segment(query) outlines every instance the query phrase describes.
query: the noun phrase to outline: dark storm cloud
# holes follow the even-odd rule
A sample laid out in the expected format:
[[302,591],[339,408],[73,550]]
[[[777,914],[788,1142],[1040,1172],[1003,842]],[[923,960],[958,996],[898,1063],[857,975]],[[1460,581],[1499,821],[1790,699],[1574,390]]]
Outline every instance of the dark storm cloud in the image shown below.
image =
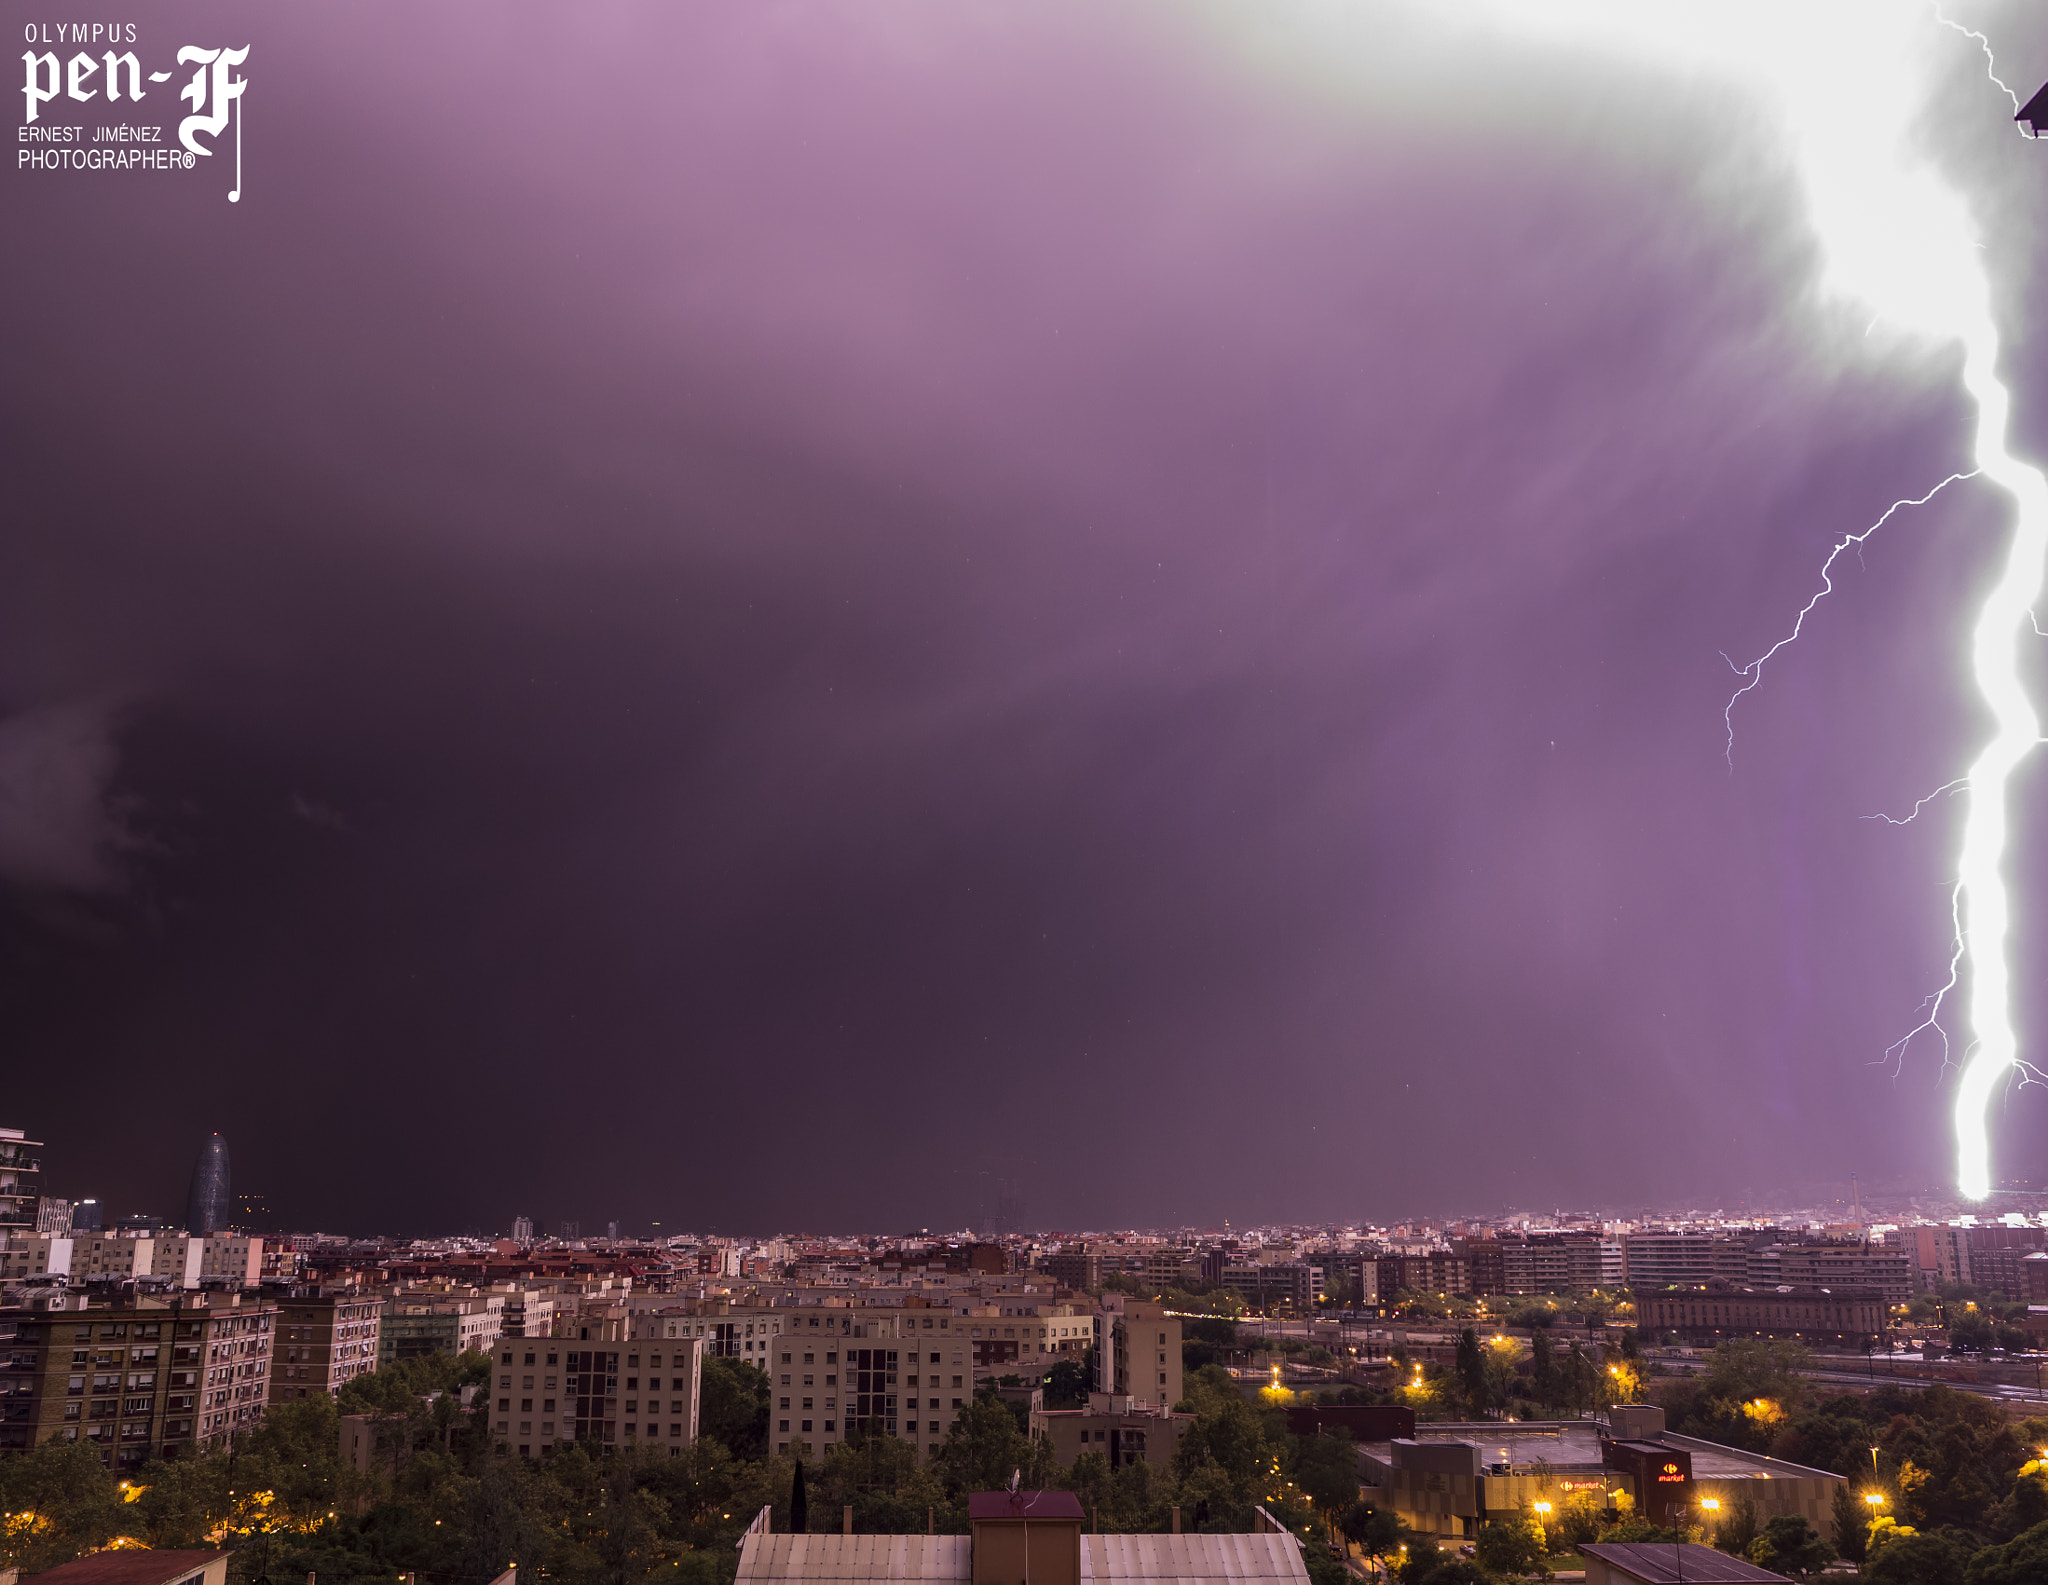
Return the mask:
[[[0,548],[0,672],[19,699],[132,698],[115,762],[76,755],[48,854],[102,854],[109,795],[143,841],[113,945],[9,926],[8,1040],[42,1058],[20,1095],[64,1186],[163,1203],[209,1127],[300,1222],[500,1226],[515,1210],[691,1225],[949,1225],[975,1213],[986,1174],[1017,1178],[1034,1222],[1182,1220],[1762,1190],[1796,1176],[1940,1173],[1933,1063],[1891,1084],[1869,1068],[1940,974],[1947,830],[1862,822],[1945,781],[1972,732],[1954,627],[1997,542],[1992,503],[1963,493],[1905,522],[1740,715],[1736,776],[1720,759],[1727,668],[1777,638],[1832,540],[1953,467],[1966,431],[1948,357],[1866,341],[1861,318],[1818,302],[1795,191],[1759,120],[1735,97],[1385,18],[1385,55],[1321,71],[1173,7],[769,7],[181,11],[186,30],[251,39],[247,201],[231,211],[204,182],[15,181],[8,401],[12,534]],[[108,1074],[101,1145],[83,1143],[60,1074]]]
[[97,702],[28,710],[0,719],[0,879],[32,890],[99,891],[115,883],[111,864],[128,841],[108,795],[116,761],[113,706]]

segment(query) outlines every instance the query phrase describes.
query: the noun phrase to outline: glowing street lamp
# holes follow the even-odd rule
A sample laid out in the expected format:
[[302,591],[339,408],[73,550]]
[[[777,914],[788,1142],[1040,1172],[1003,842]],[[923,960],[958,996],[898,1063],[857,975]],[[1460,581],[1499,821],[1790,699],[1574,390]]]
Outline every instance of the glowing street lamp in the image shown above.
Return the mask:
[[1864,1499],[1867,1504],[1871,1505],[1873,1509],[1881,1505],[1887,1500],[1883,1493],[1876,1492],[1865,1493]]

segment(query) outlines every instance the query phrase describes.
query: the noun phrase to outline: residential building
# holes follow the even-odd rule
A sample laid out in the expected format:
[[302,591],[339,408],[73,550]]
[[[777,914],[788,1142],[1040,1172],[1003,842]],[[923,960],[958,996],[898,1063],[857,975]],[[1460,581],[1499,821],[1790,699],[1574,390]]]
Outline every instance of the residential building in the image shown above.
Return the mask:
[[1262,1311],[1282,1304],[1304,1312],[1321,1297],[1324,1289],[1324,1272],[1322,1267],[1301,1261],[1253,1264],[1228,1263],[1221,1269],[1220,1284],[1243,1298],[1249,1307]]
[[523,1245],[531,1245],[534,1241],[534,1223],[532,1218],[527,1216],[518,1216],[513,1219],[511,1237],[514,1242]]
[[41,1197],[38,1203],[34,1230],[38,1233],[59,1236],[69,1236],[72,1230],[72,1206],[68,1200],[45,1195]]
[[0,1128],[0,1233],[34,1229],[39,1195],[41,1142],[27,1139],[23,1129]]
[[[1746,1283],[1758,1287],[1786,1285],[1802,1288],[1876,1289],[1889,1305],[1904,1305],[1913,1296],[1914,1274],[1911,1258],[1905,1249],[1866,1244],[1771,1244],[1752,1251]],[[2025,1295],[2022,1260],[2030,1249],[2023,1245],[2004,1245],[1973,1256],[1973,1270],[1979,1260],[1997,1268],[1998,1280],[1989,1284],[2017,1298]]]
[[0,1453],[56,1440],[81,1441],[100,1450],[102,1461],[126,1469],[153,1458],[208,1451],[234,1431],[252,1429],[266,1408],[277,1308],[254,1293],[192,1293],[161,1300],[143,1298],[112,1305],[89,1305],[82,1294],[57,1294],[0,1315]]
[[1858,1346],[1881,1335],[1887,1323],[1886,1295],[1874,1289],[1760,1289],[1723,1283],[1693,1288],[1633,1292],[1639,1332],[1653,1339],[1674,1332],[1687,1341],[1710,1342],[1725,1336],[1752,1335],[1795,1336]]
[[489,1351],[500,1338],[505,1299],[502,1294],[439,1295],[414,1293],[394,1296],[385,1303],[379,1337],[379,1364],[434,1354],[459,1354],[473,1350]]
[[675,1454],[695,1440],[699,1426],[703,1348],[702,1340],[602,1340],[586,1348],[580,1339],[499,1339],[496,1350],[491,1427],[501,1446],[527,1457],[551,1455],[558,1444],[587,1440],[605,1447],[665,1445]]
[[1440,1249],[1421,1253],[1384,1255],[1376,1259],[1376,1289],[1384,1303],[1403,1290],[1447,1296],[1472,1292],[1471,1266],[1468,1257],[1454,1250]]
[[279,1299],[276,1341],[272,1353],[271,1402],[303,1399],[322,1393],[334,1397],[349,1379],[375,1371],[379,1365],[383,1300],[353,1289],[321,1294],[296,1295]]
[[1113,1470],[1130,1463],[1146,1462],[1163,1467],[1170,1463],[1194,1417],[1175,1413],[1160,1403],[1139,1404],[1135,1399],[1094,1391],[1085,1409],[1049,1410],[1034,1402],[1029,1415],[1030,1435],[1050,1442],[1057,1463],[1069,1468],[1076,1458],[1089,1451],[1102,1453]]
[[1119,1311],[1106,1312],[1103,1344],[1098,1353],[1097,1390],[1119,1397],[1169,1408],[1183,1400],[1182,1327],[1180,1319],[1154,1304],[1128,1300]]
[[0,1246],[0,1275],[10,1278],[64,1276],[73,1284],[111,1284],[151,1278],[178,1288],[253,1286],[262,1279],[263,1240],[236,1236],[195,1238],[185,1234],[135,1235],[116,1233],[74,1233],[67,1235],[21,1231],[9,1234]]

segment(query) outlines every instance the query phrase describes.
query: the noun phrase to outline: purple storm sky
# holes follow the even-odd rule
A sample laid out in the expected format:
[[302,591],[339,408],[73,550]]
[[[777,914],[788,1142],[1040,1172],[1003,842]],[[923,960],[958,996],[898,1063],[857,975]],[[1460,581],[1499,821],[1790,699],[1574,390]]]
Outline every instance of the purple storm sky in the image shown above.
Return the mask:
[[[204,1134],[228,1135],[237,1177],[295,1225],[405,1232],[561,1216],[705,1229],[959,1226],[1011,1178],[1033,1226],[1214,1222],[1769,1198],[1797,1185],[1946,1182],[1949,1092],[1933,1042],[1882,1063],[1946,968],[1946,882],[1962,809],[1942,800],[1909,829],[1879,823],[1956,774],[1987,727],[1969,687],[1963,634],[2004,538],[2004,504],[1971,485],[1892,521],[1738,712],[1733,774],[1721,756],[1730,669],[1782,635],[1833,541],[1966,463],[1970,420],[1950,350],[1890,338],[1820,291],[1815,246],[1770,119],[1738,91],[1366,4],[1358,58],[1330,58],[1292,7],[865,0],[859,4],[170,6],[144,14],[150,43],[248,43],[244,202],[221,174],[10,173],[0,573],[0,1025],[8,1122],[44,1139],[51,1191],[170,1213]],[[2048,456],[2040,239],[2048,167],[1957,39],[1925,131],[1983,219],[2026,455]],[[2018,783],[2016,975],[2026,1038],[2048,1048],[2048,876],[2037,766]],[[2000,1176],[2048,1179],[2040,1092],[2015,1092],[1993,1131]],[[2028,90],[2048,69],[2048,26],[2011,8],[1976,14]]]

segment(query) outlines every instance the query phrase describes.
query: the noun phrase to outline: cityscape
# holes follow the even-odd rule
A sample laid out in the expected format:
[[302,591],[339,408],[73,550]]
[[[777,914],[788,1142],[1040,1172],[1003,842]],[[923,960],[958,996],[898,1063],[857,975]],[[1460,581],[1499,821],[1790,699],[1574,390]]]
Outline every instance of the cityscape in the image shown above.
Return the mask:
[[2048,1585],[2048,85],[2048,5],[2015,0],[324,0],[166,0],[146,8],[24,12],[0,378],[0,1585]]
[[[1950,1570],[1970,1561],[1953,1521],[2018,1534],[2048,1478],[2019,1455],[2048,1432],[2048,1213],[1887,1218],[1851,1182],[1845,1203],[1803,1216],[1552,1214],[1378,1225],[1059,1232],[1008,1226],[910,1234],[661,1235],[511,1215],[499,1235],[398,1240],[273,1226],[261,1189],[237,1192],[229,1141],[217,1132],[198,1142],[180,1216],[108,1213],[96,1198],[52,1193],[77,1181],[61,1146],[1,1127],[0,1477],[81,1456],[123,1495],[112,1511],[45,1492],[6,1531],[18,1567],[106,1539],[189,1570],[193,1541],[284,1553],[311,1575],[373,1572],[378,1557],[459,1576],[487,1545],[548,1557],[547,1572],[575,1572],[575,1543],[533,1528],[534,1481],[610,1504],[625,1490],[665,1496],[636,1539],[638,1570],[701,1577],[805,1566],[792,1536],[965,1543],[951,1567],[1032,1538],[1003,1533],[1015,1480],[1034,1481],[1029,1519],[1062,1547],[1120,1534],[1183,1537],[1170,1567],[1202,1574],[1202,1536],[1289,1538],[1267,1564],[1331,1580],[1460,1567],[1489,1578],[1630,1567],[1660,1545],[1697,1580],[1794,1578],[1919,1549]],[[2027,1463],[2008,1497],[1942,1491],[1927,1438],[1967,1458]],[[200,1506],[175,1468],[265,1484]],[[403,1510],[447,1538],[385,1535],[369,1518]],[[536,1471],[510,1488],[491,1469]]]

